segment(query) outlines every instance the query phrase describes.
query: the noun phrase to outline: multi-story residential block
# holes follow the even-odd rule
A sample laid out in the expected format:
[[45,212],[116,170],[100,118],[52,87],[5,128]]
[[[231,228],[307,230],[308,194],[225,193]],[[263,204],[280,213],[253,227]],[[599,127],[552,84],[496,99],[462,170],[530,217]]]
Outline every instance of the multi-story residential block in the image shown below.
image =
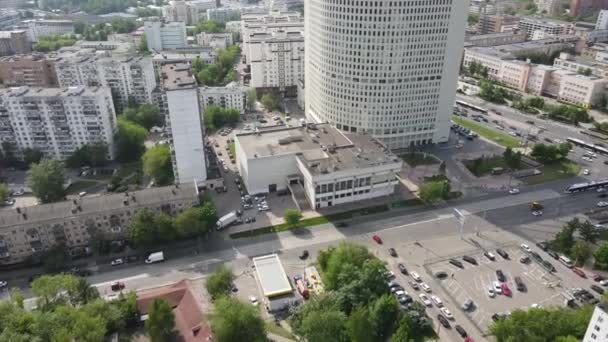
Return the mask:
[[233,34],[233,38],[236,39],[240,39],[241,33],[241,22],[239,21],[230,21],[225,23],[225,28],[226,32],[229,32]]
[[111,88],[115,98],[118,102],[114,105],[122,107],[128,103],[130,98],[141,104],[152,102],[152,93],[156,86],[156,79],[151,58],[127,54],[113,53],[109,51],[96,51],[89,49],[63,49],[59,54],[55,55],[55,69],[59,86],[63,87],[76,86],[106,86]]
[[495,33],[485,34],[469,35],[465,36],[465,44],[471,46],[484,47],[510,44],[523,42],[526,41],[526,33],[517,33],[512,31],[510,32]]
[[593,313],[582,342],[598,342],[608,340],[608,305],[603,303],[597,305],[594,309]]
[[21,19],[19,12],[13,9],[7,8],[0,8],[0,29],[2,29],[10,27],[15,25],[18,24]]
[[608,28],[608,9],[603,9],[599,11],[598,16],[595,27],[596,30],[607,30]]
[[207,178],[207,164],[205,152],[205,131],[203,125],[199,91],[197,84],[189,64],[175,63],[162,65],[162,100],[163,104],[162,108],[166,116],[165,123],[171,144],[171,153],[175,182],[179,184],[195,182],[202,185]]
[[0,140],[15,144],[18,157],[22,157],[21,152],[28,147],[43,152],[45,156],[62,160],[67,158],[78,148],[86,144],[105,143],[108,147],[108,159],[114,159],[114,132],[116,125],[116,117],[110,89],[106,87],[40,88],[18,87],[20,88],[0,89]]
[[0,83],[9,86],[51,87],[57,87],[57,82],[55,70],[54,60],[38,54],[26,55],[0,57]]
[[215,8],[216,4],[215,1],[211,1],[195,3],[188,1],[176,0],[174,1],[170,1],[168,5],[163,6],[162,11],[163,18],[167,21],[172,22],[183,22],[187,25],[193,25],[205,18],[206,13],[203,13],[209,8]]
[[570,0],[570,10],[569,14],[574,17],[588,15],[593,14],[593,12],[603,9],[608,9],[608,0]]
[[601,97],[606,91],[606,86],[608,83],[608,79],[600,78],[593,76],[586,76],[563,70],[557,70],[551,74],[554,75],[560,74],[559,90],[557,98],[562,101],[585,107],[589,107],[598,103]]
[[126,239],[126,228],[131,222],[132,218],[138,211],[143,209],[175,215],[199,203],[197,187],[192,184],[145,189],[137,191],[97,196],[88,196],[63,202],[11,209],[0,210],[0,264],[4,265],[20,263],[30,260],[41,259],[46,251],[55,246],[64,246],[71,255],[81,255],[86,247],[92,248],[92,244],[101,239],[110,240]]
[[31,43],[28,37],[27,31],[21,30],[15,30],[13,31],[0,31],[0,56],[4,56],[18,54],[26,54],[31,52]]
[[60,20],[38,19],[34,19],[32,20],[27,20],[23,22],[28,28],[29,39],[33,42],[37,42],[40,36],[74,34],[74,22],[71,20]]
[[205,63],[210,64],[214,63],[217,59],[217,52],[212,49],[208,49],[198,53],[163,52],[156,54],[152,56],[152,62],[157,75],[161,75],[161,69],[163,64],[184,63],[191,64],[195,60],[199,59]]
[[279,31],[284,32],[304,32],[304,18],[297,12],[285,12],[273,11],[269,13],[252,13],[244,14],[242,11],[241,22],[242,51],[246,58],[250,58],[246,55],[249,51],[249,37],[256,33],[270,33]]
[[[462,54],[465,28],[468,14],[466,4],[441,0],[430,0],[398,2],[384,2],[380,9],[374,2],[334,3],[330,6],[323,0],[305,1],[306,24],[305,55],[306,117],[315,122],[328,122],[346,132],[371,134],[392,149],[408,147],[412,145],[445,142],[449,139],[450,117],[457,85],[458,67],[454,67],[454,62],[459,61]],[[343,16],[348,18],[348,26],[343,26],[340,20],[334,20]],[[409,23],[405,25],[383,25],[389,21],[393,23]]]
[[397,176],[402,167],[402,161],[394,155],[380,142],[369,135],[347,134],[327,124],[309,124],[303,127],[262,130],[254,133],[236,134],[235,141],[237,167],[245,185],[250,193],[282,191],[289,188],[301,211],[310,208],[317,209],[347,203],[376,198],[393,194],[398,181]]
[[145,37],[146,37],[148,49],[151,51],[159,52],[163,50],[168,50],[186,48],[188,44],[185,23],[183,22],[172,22],[150,21],[146,21],[144,24]]
[[542,19],[530,17],[524,17],[519,20],[518,27],[519,29],[527,34],[528,39],[533,39],[535,31],[540,31],[544,33],[552,36],[565,35],[570,35],[574,33],[574,24],[569,22],[560,21],[556,20]]
[[559,57],[554,60],[553,67],[561,69],[566,70],[577,73],[586,74],[608,79],[608,64],[594,60],[583,57],[574,56],[570,54],[566,53],[561,53]]
[[208,106],[213,105],[219,106],[223,108],[230,108],[238,110],[240,114],[245,114],[246,104],[246,94],[249,88],[242,86],[235,82],[232,82],[223,87],[201,87],[199,90],[201,97],[201,103],[204,111]]
[[224,49],[232,45],[233,45],[233,33],[209,33],[203,32],[196,35],[197,44],[203,47],[207,47],[215,49]]
[[251,77],[250,82],[251,87],[264,91],[272,91],[277,90],[283,93],[287,96],[296,96],[297,92],[297,80],[304,78],[304,37],[301,30],[297,29],[293,29],[288,31],[261,32],[249,34],[245,39],[247,39],[247,62],[250,66]]
[[475,14],[486,15],[494,15],[497,13],[497,9],[494,3],[483,0],[473,0],[471,1],[470,2],[469,9],[469,13]]
[[206,20],[214,20],[220,22],[224,22],[234,21],[239,19],[241,14],[241,8],[223,7],[218,8],[208,9],[206,12]]
[[485,15],[480,17],[478,25],[478,33],[483,34],[498,33],[512,31],[516,28],[519,21],[519,17],[514,16],[498,15]]
[[543,13],[549,16],[556,16],[561,14],[562,12],[562,1],[558,0],[535,0],[538,10],[538,12]]

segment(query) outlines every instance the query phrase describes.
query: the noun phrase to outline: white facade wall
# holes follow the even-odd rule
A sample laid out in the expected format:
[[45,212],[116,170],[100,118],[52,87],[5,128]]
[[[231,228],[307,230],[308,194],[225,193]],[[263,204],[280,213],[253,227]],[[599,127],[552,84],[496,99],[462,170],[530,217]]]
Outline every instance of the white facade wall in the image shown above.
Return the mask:
[[558,98],[563,101],[587,107],[595,104],[599,101],[601,94],[605,92],[605,88],[608,80],[574,74],[567,74],[562,77],[560,85],[559,96]]
[[458,72],[453,61],[459,61],[462,53],[468,8],[468,2],[454,2],[447,0],[431,0],[382,3],[383,7],[375,7],[373,2],[343,3],[329,3],[323,0],[305,1],[305,51],[306,117],[317,122],[327,121],[339,129],[350,132],[367,132],[380,139],[390,148],[402,148],[415,144],[436,143],[448,141],[451,109],[454,103]]
[[598,13],[598,17],[596,23],[595,29],[598,30],[608,30],[608,9],[603,9]]
[[183,22],[187,25],[195,25],[199,20],[204,19],[204,15],[199,15],[199,9],[191,4],[190,2],[180,1],[172,1],[167,5],[163,6],[162,11],[162,15],[165,20],[170,22],[175,21]]
[[542,13],[546,13],[549,16],[555,16],[561,14],[562,9],[561,6],[561,1],[559,0],[536,0],[537,8],[538,8],[538,12]]
[[[279,191],[287,188],[287,175],[295,174],[299,173],[296,161],[294,154],[284,154],[258,158],[245,159],[247,166],[243,167],[241,162],[239,162],[239,172],[245,184],[248,191],[252,194],[269,192],[269,185],[276,184],[276,190]],[[239,160],[238,155],[236,160]]]
[[488,72],[488,76],[497,79],[499,78],[503,60],[499,57],[493,55],[485,54],[474,49],[465,49],[463,61],[463,66],[468,68],[473,61],[487,68]]
[[187,40],[186,27],[184,22],[174,22],[162,23],[159,21],[144,22],[144,31],[146,36],[148,48],[151,51],[160,51],[165,50],[178,49],[187,47]]
[[171,145],[173,166],[176,183],[191,183],[194,179],[198,184],[202,184],[206,179],[206,165],[204,145],[204,134],[199,100],[198,89],[194,87],[185,89],[171,90],[166,90],[166,101],[168,117],[166,122],[171,134],[173,144]]
[[216,105],[225,108],[230,108],[238,110],[240,114],[245,114],[246,104],[246,97],[247,87],[241,87],[231,83],[231,86],[221,87],[201,87],[199,91],[201,98],[201,102],[203,113],[207,107],[211,105]]
[[531,67],[531,64],[524,62],[518,61],[512,60],[514,61],[503,61],[501,65],[501,69],[498,78],[503,82],[521,91],[525,91],[527,84]]
[[598,304],[595,308],[592,316],[587,328],[586,332],[582,341],[585,342],[597,342],[604,341],[608,340],[608,307],[604,304]]
[[74,34],[74,23],[70,20],[29,20],[24,22],[28,28],[28,34],[30,41],[34,43],[38,41],[39,37],[44,36],[51,35],[55,35]]
[[251,67],[251,77],[250,86],[256,88],[276,88],[281,91],[289,87],[293,87],[297,86],[297,80],[304,78],[304,37],[299,31],[293,31],[289,32],[274,32],[267,34],[256,34],[250,37],[248,44],[247,62]]
[[568,23],[555,21],[545,20],[534,18],[521,18],[518,24],[518,28],[522,31],[526,33],[529,39],[533,38],[535,31],[539,30],[546,34],[554,36],[559,35],[568,35],[574,33],[574,23]]
[[203,32],[196,35],[197,44],[203,47],[207,47],[215,49],[225,49],[233,44],[233,33],[207,33]]
[[530,71],[526,88],[528,92],[540,96],[546,88],[550,78],[553,69],[549,67],[534,65]]
[[116,126],[116,117],[110,89],[106,87],[98,88],[91,88],[79,87],[67,90],[59,88],[32,88],[22,87],[10,89],[0,90],[0,141],[14,142],[19,153],[27,148],[32,148],[43,152],[45,156],[62,160],[66,159],[78,148],[87,144],[104,143],[108,146],[108,159],[114,159],[114,133]]
[[[206,16],[207,20],[215,20],[221,22],[226,22],[232,20],[237,20],[241,13],[241,8],[229,8],[223,7],[221,8],[207,9]],[[240,21],[239,24],[240,27]]]

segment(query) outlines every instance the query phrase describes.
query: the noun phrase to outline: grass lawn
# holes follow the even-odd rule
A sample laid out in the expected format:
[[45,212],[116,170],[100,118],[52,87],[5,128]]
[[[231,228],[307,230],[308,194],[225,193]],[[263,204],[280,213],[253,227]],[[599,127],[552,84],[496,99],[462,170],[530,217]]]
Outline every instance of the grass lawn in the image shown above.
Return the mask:
[[484,137],[501,145],[505,147],[509,147],[514,148],[519,147],[520,140],[519,139],[502,132],[477,123],[471,120],[458,117],[453,117],[452,120],[460,125],[473,131]]
[[65,191],[69,194],[77,194],[88,188],[97,184],[97,182],[93,181],[81,180],[79,181],[73,182]]
[[232,155],[232,156],[236,157],[235,150],[235,143],[233,142],[232,141],[229,145],[229,149]]
[[415,167],[421,165],[429,165],[438,164],[440,161],[434,157],[428,154],[422,153],[407,153],[399,156],[411,167]]
[[542,169],[543,173],[539,175],[522,178],[525,183],[530,185],[534,184],[538,184],[555,180],[567,178],[575,176],[580,172],[581,167],[575,162],[567,159],[553,164],[546,164]]
[[293,340],[297,340],[295,336],[291,334],[291,333],[281,326],[277,325],[274,321],[265,321],[266,329],[269,332],[282,337]]
[[473,168],[475,163],[474,160],[467,160],[463,163],[467,168],[470,171],[476,176],[479,177],[484,176],[491,173],[492,169],[498,167],[502,167],[503,169],[507,169],[507,166],[502,156],[496,156],[484,159],[483,159],[481,163],[477,169]]

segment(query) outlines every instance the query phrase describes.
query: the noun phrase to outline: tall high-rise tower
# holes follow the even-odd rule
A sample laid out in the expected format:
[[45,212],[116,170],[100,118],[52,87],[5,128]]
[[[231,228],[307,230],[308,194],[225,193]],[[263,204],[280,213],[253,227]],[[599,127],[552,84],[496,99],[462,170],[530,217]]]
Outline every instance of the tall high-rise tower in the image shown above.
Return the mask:
[[448,0],[305,0],[305,95],[306,115],[309,119],[328,122],[344,131],[369,133],[381,139],[392,149],[422,144],[448,141],[450,117],[454,101],[468,9],[468,1]]

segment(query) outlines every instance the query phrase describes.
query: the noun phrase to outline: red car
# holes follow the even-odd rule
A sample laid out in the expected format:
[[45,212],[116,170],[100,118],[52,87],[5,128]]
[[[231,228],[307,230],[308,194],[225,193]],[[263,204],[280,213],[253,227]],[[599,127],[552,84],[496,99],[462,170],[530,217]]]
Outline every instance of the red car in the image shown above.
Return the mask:
[[503,295],[511,297],[510,296],[513,294],[506,283],[502,283],[501,285],[502,293]]
[[111,283],[111,290],[114,291],[119,291],[125,288],[125,284],[122,282],[116,281],[118,282],[115,282]]
[[464,340],[464,342],[474,342],[474,340],[470,337],[466,337]]
[[574,273],[583,278],[586,278],[586,275],[583,270],[580,269],[576,267],[573,267],[572,270]]
[[381,238],[377,235],[373,235],[373,237],[372,237],[375,242],[379,244],[382,244],[383,243]]

